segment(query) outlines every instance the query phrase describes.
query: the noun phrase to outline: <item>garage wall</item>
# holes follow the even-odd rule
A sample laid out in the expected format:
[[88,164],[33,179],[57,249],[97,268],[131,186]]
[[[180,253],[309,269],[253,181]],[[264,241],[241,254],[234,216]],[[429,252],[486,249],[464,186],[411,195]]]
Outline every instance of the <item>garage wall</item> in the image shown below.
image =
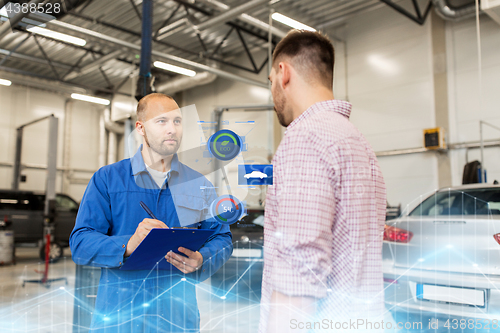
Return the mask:
[[[486,15],[480,15],[480,22],[482,49],[482,80],[479,84],[478,59],[475,19],[469,19],[455,23],[451,22],[447,24],[447,38],[450,110],[451,142],[458,142],[479,141],[479,121],[482,120],[500,128],[500,95],[497,90],[500,85],[500,26]],[[464,165],[467,161],[480,160],[480,149],[473,149],[468,151],[464,150],[453,151],[451,155],[453,166],[453,184],[460,184]],[[500,147],[486,148],[484,152],[484,161],[488,176],[488,182],[495,180],[500,180]],[[500,140],[500,131],[486,126],[483,133],[485,140]]]
[[[351,120],[366,136],[376,151],[422,147],[422,129],[435,127],[433,68],[430,19],[421,27],[387,6],[349,19],[344,25],[324,31],[333,38],[336,51],[336,61],[334,91],[336,98],[349,100],[353,105]],[[449,84],[450,132],[447,140],[452,143],[479,140],[479,118],[488,121],[500,127],[500,114],[498,108],[500,95],[496,92],[500,70],[500,27],[485,15],[481,15],[481,26],[483,42],[483,89],[482,109],[478,109],[479,99],[477,79],[477,58],[474,18],[455,23],[446,22]],[[437,160],[434,152],[384,157],[379,158],[388,190],[388,200],[391,205],[414,206],[422,197],[438,188]],[[251,93],[254,88],[222,79],[218,79],[211,85],[195,88],[185,93],[185,102],[196,104],[201,114],[208,115],[214,105],[223,104],[263,103],[267,102],[265,94]],[[485,161],[490,181],[500,178],[500,148],[490,148],[485,150]],[[466,162],[466,150],[450,151],[453,186],[461,183],[463,167]],[[485,127],[485,139],[499,139],[500,133]],[[479,150],[469,150],[468,155],[469,161],[479,158]]]
[[[387,7],[382,7],[349,20],[346,24],[326,31],[329,35],[334,35],[347,42],[334,41],[337,55],[334,90],[336,98],[349,100],[353,105],[351,121],[367,136],[375,151],[422,147],[422,129],[435,126],[430,21],[421,27]],[[500,95],[496,92],[500,75],[500,26],[482,14],[481,19],[483,63],[482,94],[479,93],[476,44],[474,19],[447,23],[447,35],[450,123],[449,143],[479,140],[479,120],[484,120],[500,127]],[[53,113],[60,118],[59,131],[58,166],[62,167],[64,142],[64,112],[65,96],[44,91],[14,85],[10,87],[0,86],[0,94],[2,123],[0,134],[4,149],[0,150],[0,162],[12,163],[14,158],[15,128],[24,123]],[[437,188],[437,162],[433,152],[428,153],[378,158],[387,184],[389,203],[406,205]],[[201,120],[209,121],[214,107],[223,104],[266,104],[270,101],[267,89],[219,78],[211,84],[186,91],[182,95],[181,105],[195,105]],[[98,120],[100,108],[88,103],[73,101],[70,146],[75,153],[69,156],[70,167],[93,170],[98,169]],[[247,113],[236,112],[226,114],[224,120],[255,120],[256,124],[248,136],[255,151],[255,161],[266,163],[270,141],[267,131],[271,116],[264,112]],[[47,134],[47,122],[42,122],[26,129],[22,161],[26,163],[46,164]],[[450,152],[453,185],[460,184],[466,157],[470,161],[479,158],[479,150],[458,150]],[[500,179],[500,148],[489,148],[484,151],[489,180]],[[20,184],[22,189],[44,190],[45,185],[45,170],[24,170],[28,182]],[[65,191],[79,201],[85,188],[83,179],[90,178],[90,173],[74,173],[75,181]],[[10,188],[12,179],[12,167],[0,166],[0,188]],[[266,82],[267,70],[257,78],[251,74],[226,68],[222,69]],[[499,139],[500,132],[485,127],[485,139]],[[266,55],[266,50],[255,52],[259,63]],[[233,61],[249,65],[247,58],[243,55]],[[58,172],[57,190],[62,190],[61,172]],[[199,140],[185,135],[185,140]],[[244,136],[247,130],[241,130]],[[235,176],[235,167],[231,171]]]
[[[0,163],[13,163],[15,154],[16,128],[25,123],[53,114],[59,119],[58,144],[58,154],[57,165],[60,169],[63,165],[63,154],[66,142],[69,146],[69,168],[97,170],[98,166],[97,152],[98,148],[98,139],[99,109],[90,103],[71,101],[67,111],[71,113],[71,121],[68,132],[69,136],[65,138],[65,107],[66,97],[60,94],[19,86],[13,85],[9,87],[0,86],[0,99],[1,103],[0,114],[0,133],[2,145],[0,152]],[[24,128],[23,147],[21,161],[27,164],[37,164],[46,166],[47,162],[48,136],[48,121],[46,120]],[[22,174],[27,176],[27,181],[20,184],[20,189],[44,191],[46,183],[46,170],[32,169],[23,169]],[[13,170],[11,166],[0,166],[0,188],[11,189]],[[80,183],[71,183],[64,191],[79,202],[87,185]],[[87,172],[73,173],[73,177],[89,180],[92,173]],[[62,192],[62,172],[58,171],[57,176],[56,191]]]
[[[349,100],[353,105],[351,120],[366,136],[376,151],[418,147],[422,147],[422,129],[435,126],[434,111],[432,73],[432,57],[429,21],[425,26],[421,27],[389,8],[384,7],[349,20],[344,26],[324,31],[347,41],[347,84],[345,77],[345,44],[335,40],[336,62],[334,90],[336,98]],[[385,157],[379,159],[388,188],[388,200],[393,205],[401,203],[405,205],[420,195],[434,190],[437,186],[437,162],[433,153],[425,154]],[[213,84],[186,91],[184,101],[188,104],[196,104],[199,112],[208,116],[215,105],[222,104],[268,103],[264,90],[218,78]],[[266,131],[261,131],[257,138],[266,136]],[[266,80],[264,70],[260,79]]]
[[[422,147],[422,129],[435,126],[430,25],[429,18],[422,28],[389,8],[381,8],[349,20],[346,25],[333,30],[334,34],[347,41],[347,67],[344,58],[345,43],[336,42],[337,66],[335,86],[336,98],[347,99],[353,104],[352,120],[368,138],[375,151]],[[485,15],[480,15],[482,47],[482,83],[478,83],[478,64],[475,18],[454,22],[446,22],[448,86],[450,129],[447,139],[448,143],[479,141],[479,120],[484,120],[500,128],[500,96],[497,91],[500,84],[500,26]],[[438,187],[436,158],[433,152],[418,154],[379,158],[388,189],[388,201],[392,204],[418,203],[420,195],[428,193]],[[452,185],[460,185],[465,162],[480,159],[480,149],[450,151]],[[485,148],[485,164],[490,184],[494,179],[500,180],[500,148]],[[484,126],[484,136],[486,140],[500,140],[500,131]],[[344,69],[347,68],[347,85]]]
[[[383,7],[349,20],[345,25],[324,32],[347,42],[334,41],[336,52],[336,59],[334,88],[335,98],[349,100],[353,105],[351,120],[369,140],[375,151],[422,147],[422,129],[434,127],[434,111],[432,73],[432,56],[429,21],[425,26],[421,27],[389,8]],[[388,189],[388,200],[390,204],[408,204],[420,195],[434,190],[437,186],[437,162],[434,154],[425,154],[383,157],[379,160]],[[266,93],[260,89],[218,78],[213,84],[192,89],[184,93],[184,102],[188,104],[196,104],[200,113],[208,116],[214,105],[223,104],[267,103]],[[260,79],[265,80],[267,75],[263,72]],[[347,52],[347,67],[344,53]],[[266,131],[261,131],[261,135],[266,135]]]
[[[429,19],[423,27],[416,24],[388,7],[385,7],[363,14],[350,20],[344,25],[332,30],[333,34],[346,41],[346,43],[336,42],[337,52],[337,68],[335,80],[336,98],[349,100],[353,105],[351,120],[367,138],[375,151],[422,147],[422,129],[435,126],[434,109],[431,36]],[[392,205],[400,204],[404,207],[421,194],[434,190],[437,186],[437,162],[434,154],[423,154],[380,157],[379,161],[386,181],[388,202]],[[347,66],[344,57],[347,51]],[[344,71],[347,67],[347,82]]]

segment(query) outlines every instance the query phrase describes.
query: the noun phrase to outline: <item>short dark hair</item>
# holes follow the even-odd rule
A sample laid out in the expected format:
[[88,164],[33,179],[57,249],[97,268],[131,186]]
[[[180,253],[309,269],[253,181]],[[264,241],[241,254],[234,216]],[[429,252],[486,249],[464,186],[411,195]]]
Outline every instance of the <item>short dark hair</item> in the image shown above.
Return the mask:
[[147,105],[149,100],[153,98],[165,98],[171,100],[175,100],[170,96],[165,94],[159,93],[152,93],[147,95],[140,99],[138,103],[136,112],[137,118],[140,122],[145,120],[145,116]]
[[307,80],[311,80],[319,82],[328,88],[333,90],[333,72],[335,56],[334,52],[334,48],[329,38],[325,35],[319,32],[293,29],[277,45],[273,53],[273,66],[277,65],[283,58],[289,58],[294,66],[296,70],[300,71]]

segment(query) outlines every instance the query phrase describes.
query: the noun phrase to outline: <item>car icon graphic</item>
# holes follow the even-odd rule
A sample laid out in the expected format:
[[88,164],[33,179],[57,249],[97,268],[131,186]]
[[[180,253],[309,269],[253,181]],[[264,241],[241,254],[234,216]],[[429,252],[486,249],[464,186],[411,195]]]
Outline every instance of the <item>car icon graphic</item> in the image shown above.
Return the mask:
[[268,175],[259,171],[252,171],[251,173],[247,174],[244,175],[244,178],[249,179],[254,179],[259,178],[261,179],[269,177],[267,176]]

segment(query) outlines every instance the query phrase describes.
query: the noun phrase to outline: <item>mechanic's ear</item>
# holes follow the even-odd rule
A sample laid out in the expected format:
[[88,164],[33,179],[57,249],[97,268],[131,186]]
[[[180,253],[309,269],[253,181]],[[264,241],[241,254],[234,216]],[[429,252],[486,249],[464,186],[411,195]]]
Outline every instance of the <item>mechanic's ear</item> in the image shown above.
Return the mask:
[[142,136],[144,136],[144,124],[140,121],[136,121],[135,125],[136,129],[137,132]]

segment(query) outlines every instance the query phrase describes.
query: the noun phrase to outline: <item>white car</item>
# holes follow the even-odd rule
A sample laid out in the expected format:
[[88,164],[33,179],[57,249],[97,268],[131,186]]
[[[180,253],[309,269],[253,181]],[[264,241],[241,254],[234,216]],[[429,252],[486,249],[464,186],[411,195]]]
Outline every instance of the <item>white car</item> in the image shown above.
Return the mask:
[[383,253],[385,292],[385,300],[387,309],[392,312],[395,320],[427,315],[434,318],[439,318],[439,328],[452,329],[460,328],[460,324],[467,323],[467,328],[479,330],[489,328],[499,329],[500,306],[500,185],[474,184],[441,189],[423,200],[416,208],[394,220],[386,221],[384,236]]
[[259,178],[261,179],[269,177],[267,176],[268,175],[259,171],[252,171],[251,173],[244,175],[244,178],[248,179],[252,178],[253,179]]

